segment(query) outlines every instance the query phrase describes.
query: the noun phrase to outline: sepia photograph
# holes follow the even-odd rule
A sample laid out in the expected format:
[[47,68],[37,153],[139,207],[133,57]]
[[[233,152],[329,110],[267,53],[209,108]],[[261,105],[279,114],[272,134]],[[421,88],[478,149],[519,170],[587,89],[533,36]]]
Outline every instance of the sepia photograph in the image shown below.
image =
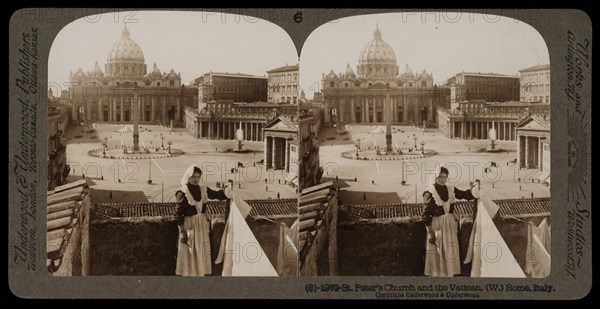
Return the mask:
[[586,11],[575,9],[260,8],[22,8],[9,15],[9,123],[8,286],[14,300],[53,299],[269,299],[572,300],[590,297],[592,284],[591,184],[592,20]]
[[527,23],[509,17],[462,12],[403,12],[354,16],[331,21],[315,29],[306,40],[300,56],[300,87],[317,112],[318,120],[310,133],[300,133],[300,138],[308,137],[316,173],[305,173],[311,164],[301,165],[300,179],[309,178],[299,197],[299,264],[301,276],[386,276],[543,278],[549,275],[551,263],[550,168],[550,66],[548,48],[540,33]]
[[90,15],[71,22],[55,36],[48,59],[47,249],[46,264],[49,273],[56,276],[150,275],[173,276],[297,276],[298,206],[299,107],[303,100],[298,91],[299,72],[298,55],[288,34],[273,23],[251,16],[211,12],[132,11]]

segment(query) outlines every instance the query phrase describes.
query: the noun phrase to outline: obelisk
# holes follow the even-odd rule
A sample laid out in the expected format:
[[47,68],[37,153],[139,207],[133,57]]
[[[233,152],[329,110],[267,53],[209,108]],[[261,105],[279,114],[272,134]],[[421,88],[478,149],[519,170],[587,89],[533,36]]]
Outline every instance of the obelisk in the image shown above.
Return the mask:
[[134,93],[132,105],[133,109],[133,149],[134,153],[138,153],[139,151],[139,140],[138,119],[138,112],[139,114],[138,106],[138,102],[137,93],[138,92]]
[[391,121],[392,117],[391,112],[391,104],[389,92],[389,86],[386,91],[386,95],[384,105],[384,113],[386,128],[386,154],[390,154],[393,152],[392,145],[392,138]]

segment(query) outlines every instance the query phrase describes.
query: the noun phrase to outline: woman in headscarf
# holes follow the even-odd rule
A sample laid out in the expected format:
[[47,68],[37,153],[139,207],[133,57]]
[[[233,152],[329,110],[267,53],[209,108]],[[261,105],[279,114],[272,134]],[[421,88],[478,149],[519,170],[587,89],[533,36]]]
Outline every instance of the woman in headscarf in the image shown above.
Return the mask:
[[473,200],[478,194],[478,192],[470,190],[463,191],[447,184],[449,170],[441,166],[435,176],[434,180],[430,181],[428,190],[423,193],[423,200],[424,204],[423,219],[427,229],[427,234],[425,265],[424,273],[426,276],[441,277],[450,277],[461,273],[460,264],[460,259],[459,244],[457,235],[458,231],[458,224],[454,212],[454,204],[457,199]]
[[194,164],[188,167],[181,179],[181,190],[176,192],[176,201],[178,208],[177,214],[178,220],[179,237],[176,270],[176,275],[185,276],[204,276],[212,273],[211,264],[212,264],[209,233],[210,226],[207,219],[205,203],[210,199],[225,200],[232,194],[223,190],[215,191],[205,186],[200,184],[202,173],[201,169]]

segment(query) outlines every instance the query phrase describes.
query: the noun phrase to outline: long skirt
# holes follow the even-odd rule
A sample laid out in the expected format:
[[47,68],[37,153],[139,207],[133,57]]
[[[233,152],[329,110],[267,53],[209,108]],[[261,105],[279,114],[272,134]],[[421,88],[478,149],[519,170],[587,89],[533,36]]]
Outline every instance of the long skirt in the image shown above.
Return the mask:
[[185,276],[203,276],[211,273],[211,250],[209,234],[209,223],[205,214],[197,214],[193,216],[185,217],[183,226],[188,236],[188,240],[187,244],[181,242],[181,236],[179,236],[178,243],[178,248],[176,268],[176,275]]
[[424,273],[426,276],[439,277],[449,277],[460,274],[460,258],[458,236],[457,238],[458,226],[453,214],[446,214],[432,218],[431,228],[433,229],[436,237],[436,244],[430,243],[428,234],[426,242],[426,247],[425,268]]

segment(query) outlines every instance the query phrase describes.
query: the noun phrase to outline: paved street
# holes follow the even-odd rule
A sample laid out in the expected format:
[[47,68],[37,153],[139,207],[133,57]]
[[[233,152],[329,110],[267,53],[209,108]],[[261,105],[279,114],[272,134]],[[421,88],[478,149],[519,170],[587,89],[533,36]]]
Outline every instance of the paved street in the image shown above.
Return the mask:
[[[324,169],[324,180],[333,179],[337,176],[342,190],[340,197],[345,204],[414,202],[419,200],[429,178],[437,164],[447,167],[450,173],[449,182],[460,189],[468,189],[470,180],[480,179],[482,191],[493,199],[520,198],[530,198],[532,192],[535,197],[549,196],[549,187],[536,181],[541,172],[534,170],[520,170],[508,162],[517,158],[516,141],[497,141],[497,147],[508,151],[499,153],[488,153],[479,151],[489,146],[491,142],[482,140],[450,140],[436,129],[427,129],[424,133],[421,129],[410,127],[396,127],[392,139],[394,147],[415,147],[414,133],[417,138],[417,147],[421,149],[421,140],[425,141],[424,147],[435,150],[439,154],[432,157],[420,159],[409,159],[404,161],[404,178],[406,184],[402,185],[402,161],[369,161],[345,159],[340,155],[343,151],[354,150],[356,141],[361,139],[361,147],[376,146],[385,149],[385,133],[369,133],[378,131],[377,126],[361,125],[346,125],[347,134],[338,135],[336,128],[324,128],[320,134],[320,162]],[[491,167],[491,162],[495,162],[497,167]],[[484,172],[484,168],[489,168],[488,173]],[[327,139],[335,136],[335,140]],[[384,132],[385,126],[380,126]],[[535,182],[531,182],[532,177]]]
[[[108,147],[124,145],[132,146],[133,137],[131,133],[120,133],[116,132],[124,125],[110,124],[96,125],[97,133],[84,133],[82,127],[70,127],[66,134],[67,142],[67,161],[71,167],[71,178],[80,178],[83,173],[94,181],[97,189],[133,191],[143,191],[148,199],[155,202],[174,200],[174,192],[179,189],[181,176],[189,165],[195,163],[203,169],[203,181],[212,188],[216,190],[216,183],[234,179],[234,191],[245,199],[260,199],[277,198],[278,192],[281,198],[296,198],[295,189],[283,183],[285,178],[283,171],[265,171],[259,164],[253,165],[263,159],[263,142],[245,142],[243,147],[255,151],[254,153],[240,154],[224,152],[229,148],[237,148],[237,142],[230,140],[198,140],[182,128],[174,128],[171,133],[168,128],[152,125],[141,125],[140,134],[140,147],[159,147],[164,141],[164,146],[168,147],[167,142],[171,139],[173,148],[184,150],[184,154],[176,157],[155,159],[123,160],[98,158],[87,155],[89,150],[100,148],[104,138],[108,136]],[[237,162],[242,162],[246,166],[233,175],[230,169],[236,167]],[[161,133],[165,138],[163,142],[160,137]],[[148,179],[152,179],[152,184],[148,184]]]

